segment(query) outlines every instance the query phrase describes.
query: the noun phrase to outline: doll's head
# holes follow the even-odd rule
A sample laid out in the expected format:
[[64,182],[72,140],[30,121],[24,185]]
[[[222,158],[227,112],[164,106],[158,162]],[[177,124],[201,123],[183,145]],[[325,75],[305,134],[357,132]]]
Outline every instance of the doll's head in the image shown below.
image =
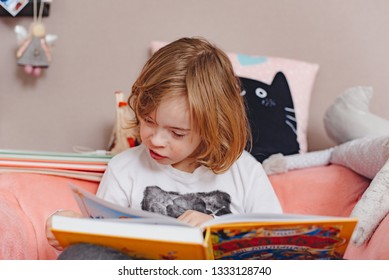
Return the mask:
[[133,87],[128,102],[136,114],[135,126],[139,127],[139,120],[157,109],[161,102],[173,98],[183,96],[187,99],[192,129],[197,129],[202,140],[196,153],[197,162],[218,173],[226,171],[241,154],[246,146],[250,134],[243,99],[240,95],[240,89],[239,82],[235,76],[230,60],[224,52],[207,41],[199,38],[182,38],[167,45],[159,50],[147,61]]
[[34,22],[31,26],[31,32],[32,36],[36,37],[43,38],[46,34],[45,26],[41,23],[37,22]]

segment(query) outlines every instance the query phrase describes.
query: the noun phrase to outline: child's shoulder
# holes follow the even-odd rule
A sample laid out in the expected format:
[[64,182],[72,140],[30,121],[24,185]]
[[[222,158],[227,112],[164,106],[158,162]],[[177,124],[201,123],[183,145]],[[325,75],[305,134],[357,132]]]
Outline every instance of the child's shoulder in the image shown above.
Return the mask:
[[145,154],[146,150],[144,146],[142,145],[138,145],[140,146],[133,147],[119,153],[112,157],[112,158],[109,162],[110,165],[126,165],[131,163],[132,162],[137,162],[143,158]]
[[247,161],[256,163],[260,163],[255,159],[255,157],[248,152],[249,151],[244,150],[238,160],[239,161]]
[[236,165],[247,168],[256,168],[261,167],[261,163],[255,159],[255,157],[251,155],[248,151],[244,150],[242,154],[236,162]]

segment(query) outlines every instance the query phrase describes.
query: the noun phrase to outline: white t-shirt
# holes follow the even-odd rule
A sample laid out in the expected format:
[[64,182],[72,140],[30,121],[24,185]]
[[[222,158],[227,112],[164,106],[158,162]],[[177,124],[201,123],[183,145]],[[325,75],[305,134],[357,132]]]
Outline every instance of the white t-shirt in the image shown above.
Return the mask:
[[215,174],[210,170],[203,166],[198,167],[193,173],[184,172],[167,165],[159,164],[152,158],[144,144],[139,146],[129,149],[113,157],[110,161],[97,192],[97,196],[119,205],[158,213],[175,217],[190,209],[218,216],[230,213],[282,213],[281,206],[268,178],[259,162],[246,151],[242,155],[231,167],[228,171],[221,174]]

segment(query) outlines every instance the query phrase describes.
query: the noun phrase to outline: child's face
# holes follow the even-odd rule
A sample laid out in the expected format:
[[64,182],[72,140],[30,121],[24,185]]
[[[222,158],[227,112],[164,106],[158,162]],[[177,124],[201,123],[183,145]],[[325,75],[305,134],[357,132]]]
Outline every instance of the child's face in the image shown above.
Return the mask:
[[173,167],[186,172],[193,172],[198,166],[194,158],[189,158],[199,145],[201,141],[199,133],[191,128],[189,109],[186,97],[182,96],[162,101],[158,108],[149,115],[140,119],[140,135],[142,142],[149,150],[151,157],[159,163],[173,166]]

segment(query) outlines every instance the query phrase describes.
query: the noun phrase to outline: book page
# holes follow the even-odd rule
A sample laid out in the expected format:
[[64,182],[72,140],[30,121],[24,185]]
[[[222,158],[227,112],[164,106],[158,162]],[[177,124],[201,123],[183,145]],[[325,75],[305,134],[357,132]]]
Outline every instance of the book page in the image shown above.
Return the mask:
[[74,185],[70,184],[69,185],[84,217],[95,218],[93,219],[122,218],[152,218],[159,221],[159,224],[168,224],[184,226],[189,226],[174,218],[156,213],[140,210],[123,207],[104,200],[98,197],[93,194],[82,189]]
[[147,223],[148,218],[142,219],[141,217],[142,222],[135,221],[139,219],[123,219],[125,220],[111,219],[98,220],[83,218],[79,218],[60,216],[53,216],[52,230],[96,235],[113,236],[117,237],[134,238],[148,240],[168,241],[181,242],[187,242],[199,244],[203,244],[204,241],[201,229],[193,227],[183,227],[179,225],[153,224],[156,220],[152,219],[151,223]]

